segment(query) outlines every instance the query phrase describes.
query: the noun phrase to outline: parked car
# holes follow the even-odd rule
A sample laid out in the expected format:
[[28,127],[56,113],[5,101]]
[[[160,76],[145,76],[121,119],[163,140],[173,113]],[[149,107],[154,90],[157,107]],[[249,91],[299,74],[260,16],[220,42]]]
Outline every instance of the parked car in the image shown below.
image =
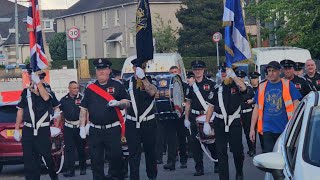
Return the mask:
[[4,165],[13,164],[21,164],[23,163],[22,156],[23,156],[21,143],[20,142],[16,142],[13,137],[15,125],[16,115],[17,111],[16,104],[6,105],[4,105],[4,104],[0,106],[0,173]]
[[[16,64],[10,64],[8,65],[7,65],[5,69],[9,70],[14,69],[16,68]],[[26,65],[24,64],[20,64],[18,65],[20,69],[26,69]]]
[[274,148],[273,152],[257,155],[253,160],[254,165],[260,169],[267,172],[264,180],[273,180],[271,179],[280,180],[316,180],[320,179],[320,130],[320,91],[318,92],[311,92],[301,101],[292,118],[279,138]]

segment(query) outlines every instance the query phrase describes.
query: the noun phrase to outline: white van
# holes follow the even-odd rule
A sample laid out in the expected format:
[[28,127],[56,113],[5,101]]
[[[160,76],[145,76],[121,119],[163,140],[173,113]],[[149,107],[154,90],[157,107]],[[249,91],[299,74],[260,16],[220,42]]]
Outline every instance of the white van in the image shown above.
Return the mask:
[[[179,74],[183,82],[184,81],[186,80],[186,74],[184,64],[180,55],[181,54],[175,53],[157,53],[159,54],[154,54],[154,59],[149,61],[148,62],[146,69],[146,74],[151,75],[168,74],[171,66],[177,66],[179,70]],[[122,79],[126,79],[133,75],[133,71],[131,61],[136,58],[136,55],[127,58],[124,63],[121,74]]]
[[272,61],[276,61],[280,62],[281,60],[288,59],[292,60],[295,62],[301,62],[305,63],[307,59],[311,59],[311,55],[309,51],[306,49],[299,48],[295,47],[264,47],[262,48],[253,48],[252,51],[256,71],[260,73],[261,74],[260,79],[265,79],[265,75],[264,71],[265,67],[268,63]]

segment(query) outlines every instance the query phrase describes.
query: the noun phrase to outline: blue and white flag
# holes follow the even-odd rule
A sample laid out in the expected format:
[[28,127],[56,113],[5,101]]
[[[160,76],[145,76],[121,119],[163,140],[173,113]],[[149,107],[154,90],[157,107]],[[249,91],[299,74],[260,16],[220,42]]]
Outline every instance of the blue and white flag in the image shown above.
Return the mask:
[[244,20],[242,11],[241,0],[226,0],[224,10],[223,19],[223,23],[225,27],[225,45],[226,61],[227,67],[231,67],[233,63],[251,58],[251,53],[249,41],[248,41],[245,28]]

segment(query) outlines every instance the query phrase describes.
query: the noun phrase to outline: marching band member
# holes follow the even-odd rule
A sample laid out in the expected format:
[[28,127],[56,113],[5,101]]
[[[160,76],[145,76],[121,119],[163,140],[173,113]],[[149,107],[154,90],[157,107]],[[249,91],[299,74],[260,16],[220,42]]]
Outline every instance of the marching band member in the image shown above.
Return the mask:
[[[93,180],[101,180],[105,178],[104,169],[104,154],[106,147],[109,151],[110,163],[110,171],[112,178],[123,179],[122,164],[122,153],[121,140],[124,135],[124,122],[120,110],[129,106],[128,95],[123,85],[119,82],[110,78],[110,67],[112,63],[105,59],[96,59],[93,63],[96,68],[97,81],[88,85],[84,92],[84,97],[81,102],[80,107],[80,135],[84,140],[86,137],[86,130],[85,126],[89,127],[89,134],[88,139],[91,157]],[[86,125],[88,116],[89,113],[90,124]]]
[[155,100],[154,100],[157,89],[153,83],[156,83],[150,76],[146,76],[145,73],[146,63],[144,63],[139,67],[138,61],[139,60],[135,59],[131,61],[133,65],[134,74],[125,84],[130,96],[131,104],[130,108],[126,109],[127,113],[126,118],[126,135],[129,154],[130,178],[132,180],[140,180],[139,171],[141,155],[141,142],[143,145],[146,162],[146,167],[147,175],[150,180],[156,179],[157,175],[157,167],[155,149],[156,135],[157,123],[155,117],[156,108],[155,107]]
[[236,75],[232,69],[226,68],[225,62],[221,66],[221,72],[222,84],[217,86],[214,90],[213,97],[209,99],[209,107],[207,111],[206,119],[206,123],[204,125],[204,133],[209,134],[211,130],[209,123],[211,117],[214,111],[216,115],[213,121],[216,140],[217,155],[219,162],[219,176],[220,180],[229,180],[229,170],[227,148],[229,142],[231,152],[233,153],[234,161],[236,169],[236,180],[243,180],[243,163],[244,159],[242,139],[242,127],[240,117],[241,107],[241,103],[243,100],[242,93],[246,91],[246,86]]
[[[21,99],[17,106],[18,109],[17,114],[14,135],[14,139],[18,141],[22,140],[23,156],[25,172],[25,176],[26,180],[40,180],[41,160],[41,156],[42,156],[48,169],[50,178],[53,180],[57,180],[58,177],[55,171],[54,164],[52,157],[51,150],[51,145],[52,147],[50,136],[51,138],[50,127],[50,110],[52,110],[52,107],[59,107],[59,101],[53,101],[53,92],[49,89],[44,87],[44,84],[40,80],[39,76],[35,73],[31,73],[30,66],[27,66],[28,71],[31,76],[32,85],[28,88],[24,89],[21,95]],[[24,125],[22,131],[22,139],[20,133],[20,125],[23,121]]]
[[[213,98],[212,92],[216,84],[211,80],[210,80],[204,76],[204,71],[206,66],[204,62],[199,60],[191,61],[192,70],[193,68],[194,78],[189,78],[189,83],[190,87],[186,91],[186,101],[185,118],[184,123],[187,128],[191,130],[191,148],[194,160],[196,164],[195,167],[196,171],[193,176],[200,176],[204,175],[203,159],[203,155],[200,143],[197,137],[198,132],[197,127],[196,118],[197,116],[206,114],[206,109],[208,105],[207,104],[208,100]],[[213,159],[217,159],[215,148],[215,143],[207,145]],[[215,162],[214,172],[218,172],[218,164],[219,163]]]

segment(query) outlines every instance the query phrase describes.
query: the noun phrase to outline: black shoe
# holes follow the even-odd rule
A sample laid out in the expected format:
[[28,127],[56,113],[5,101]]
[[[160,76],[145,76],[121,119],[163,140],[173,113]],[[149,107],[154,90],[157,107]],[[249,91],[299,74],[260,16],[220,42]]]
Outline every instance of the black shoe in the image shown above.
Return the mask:
[[236,176],[236,180],[243,180],[243,175],[241,175],[237,174]]
[[67,172],[63,173],[63,176],[66,177],[74,177],[75,176],[75,172],[73,171],[65,171]]
[[80,175],[86,175],[86,169],[80,169]]
[[180,164],[180,168],[185,169],[183,168],[187,168],[187,163],[185,162],[181,162]]
[[255,150],[251,150],[246,153],[251,157],[252,157],[256,154]]
[[130,177],[129,176],[128,172],[127,171],[125,172],[123,177],[126,178]]
[[149,180],[156,180],[156,178],[149,178]]
[[159,164],[163,164],[163,161],[161,160],[156,160],[156,163]]
[[193,156],[191,152],[188,152],[188,158],[193,158]]
[[219,173],[219,167],[218,162],[213,163],[215,164],[214,167],[214,173]]
[[175,163],[168,163],[166,164],[162,167],[166,170],[170,170],[171,171],[175,170]]
[[56,177],[51,177],[51,180],[59,180],[58,177],[59,176],[54,176]]
[[194,176],[200,176],[204,175],[204,171],[202,170],[197,170],[194,174]]

